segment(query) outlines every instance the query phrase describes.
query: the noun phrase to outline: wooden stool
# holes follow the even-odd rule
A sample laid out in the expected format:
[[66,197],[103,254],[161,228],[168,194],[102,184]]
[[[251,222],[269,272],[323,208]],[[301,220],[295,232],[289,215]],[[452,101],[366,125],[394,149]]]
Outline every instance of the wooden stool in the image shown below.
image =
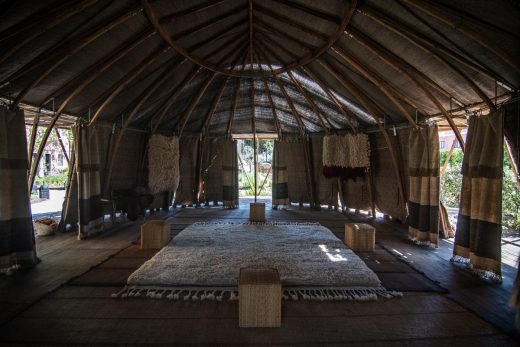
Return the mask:
[[368,224],[362,223],[345,223],[344,243],[354,251],[365,252],[373,252],[375,245],[375,228]]
[[281,323],[281,285],[279,275],[277,269],[267,268],[241,268],[239,279],[239,327],[280,327]]
[[265,222],[265,203],[250,203],[250,216],[249,220],[252,222]]
[[171,222],[168,220],[150,220],[141,225],[141,249],[160,249],[168,243],[170,239]]

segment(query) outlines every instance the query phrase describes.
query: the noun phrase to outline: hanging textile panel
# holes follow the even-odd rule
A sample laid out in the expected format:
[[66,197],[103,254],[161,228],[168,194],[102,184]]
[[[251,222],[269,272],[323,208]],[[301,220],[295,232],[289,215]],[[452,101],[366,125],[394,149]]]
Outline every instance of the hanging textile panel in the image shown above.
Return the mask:
[[104,214],[101,202],[100,152],[99,142],[100,130],[93,126],[79,125],[74,128],[75,136],[76,140],[75,144],[76,160],[76,167],[78,186],[78,199],[79,215],[78,222],[79,226],[78,235],[78,239],[83,239],[102,232],[104,228],[103,221]]
[[308,178],[306,172],[304,148],[303,149],[304,143],[299,137],[293,136],[284,136],[283,140],[279,141],[275,141],[274,150],[276,152],[278,167],[287,167],[287,187],[289,203],[309,203],[311,200]]
[[180,154],[179,184],[175,196],[175,205],[190,205],[195,203],[196,182],[196,166],[199,136],[183,136],[180,140],[179,148]]
[[280,157],[280,141],[274,141],[273,158],[273,162],[272,169],[273,173],[272,194],[272,206],[285,205],[289,205],[288,175],[288,170],[287,166],[282,164],[283,154],[281,159]]
[[516,100],[516,101],[506,105],[505,107],[504,124],[504,135],[511,154],[511,158],[514,164],[518,173],[520,170],[520,100]]
[[339,177],[345,180],[350,179],[354,179],[360,177],[364,177],[370,165],[369,157],[370,153],[370,148],[367,134],[347,134],[343,136],[335,135],[326,135],[323,139],[323,173],[326,178]]
[[[394,166],[387,143],[381,133],[371,134],[370,140],[371,142],[371,167],[374,184],[375,203],[379,211],[402,221],[405,221],[407,217],[406,204],[400,193],[398,181],[400,178],[396,177]],[[405,142],[407,147],[408,140],[407,133],[398,132],[395,137],[391,133],[390,140],[395,148],[400,152],[396,153],[402,157],[402,164],[401,171],[405,178],[404,183],[407,183],[407,169],[406,171],[408,157],[404,155],[408,153],[406,149],[401,148],[399,137],[406,138]],[[405,195],[407,190],[407,186],[405,186]]]
[[159,135],[153,135],[148,142],[148,185],[150,194],[154,194],[166,191],[170,192],[175,192],[179,185],[179,138],[174,136],[170,137]]
[[[144,169],[143,161],[147,143],[145,133],[137,131],[128,128],[124,133],[120,144],[116,154],[114,157],[114,170],[113,170],[110,182],[110,187],[115,190],[132,189],[138,186],[144,187],[145,184],[142,170]],[[105,131],[103,136],[107,136]]]
[[226,139],[222,137],[217,137],[215,138],[205,138],[203,146],[203,157],[201,171],[201,176],[203,181],[204,193],[204,199],[206,203],[223,201],[223,178],[222,174],[223,158],[223,153]]
[[371,210],[371,203],[368,174],[363,177],[352,180],[341,180],[339,184],[341,184],[340,188],[341,200],[343,205],[349,208],[363,210]]
[[409,238],[418,244],[426,245],[434,247],[438,247],[439,228],[439,191],[440,187],[439,166],[439,146],[438,129],[436,125],[431,127],[422,127],[411,131],[409,137],[409,196],[408,200],[409,222]]
[[24,268],[33,266],[37,261],[28,184],[28,160],[24,113],[20,110],[13,111],[0,106],[0,272],[7,272],[20,267]]
[[232,140],[225,140],[223,145],[222,166],[222,187],[223,203],[225,207],[234,208],[239,206],[238,186],[237,147],[237,142]]
[[466,263],[477,273],[482,277],[497,282],[501,282],[501,244],[502,192],[503,157],[503,123],[504,111],[500,111],[487,115],[470,117],[466,148],[464,155],[462,167],[462,184],[458,220],[452,260]]
[[310,146],[310,159],[313,164],[312,168],[312,176],[313,174],[316,195],[315,199],[317,204],[321,205],[338,206],[338,183],[336,178],[328,178],[323,175],[324,168],[323,163],[323,150],[324,134],[313,134],[309,136]]

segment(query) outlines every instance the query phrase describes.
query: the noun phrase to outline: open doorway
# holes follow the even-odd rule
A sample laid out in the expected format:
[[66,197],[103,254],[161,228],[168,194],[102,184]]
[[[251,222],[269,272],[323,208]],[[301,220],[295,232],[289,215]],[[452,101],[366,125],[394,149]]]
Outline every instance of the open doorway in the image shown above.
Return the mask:
[[252,138],[237,138],[237,158],[239,193],[239,199],[241,204],[243,203],[247,204],[254,201],[270,204],[272,199],[272,165],[274,142],[272,138],[257,137],[256,141]]

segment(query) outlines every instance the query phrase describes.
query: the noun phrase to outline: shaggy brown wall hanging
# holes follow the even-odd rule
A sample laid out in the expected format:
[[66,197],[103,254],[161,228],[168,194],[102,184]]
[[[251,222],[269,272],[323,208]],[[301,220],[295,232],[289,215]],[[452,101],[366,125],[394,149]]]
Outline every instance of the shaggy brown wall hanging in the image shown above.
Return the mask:
[[168,137],[161,135],[153,135],[150,139],[148,145],[148,184],[150,193],[154,194],[164,191],[170,191],[175,192],[179,184],[179,137]]
[[355,179],[358,177],[363,177],[368,170],[370,163],[369,158],[370,148],[367,134],[348,134],[344,136],[332,135],[328,135],[324,137],[323,148],[323,173],[326,178],[339,177],[344,180],[351,179]]

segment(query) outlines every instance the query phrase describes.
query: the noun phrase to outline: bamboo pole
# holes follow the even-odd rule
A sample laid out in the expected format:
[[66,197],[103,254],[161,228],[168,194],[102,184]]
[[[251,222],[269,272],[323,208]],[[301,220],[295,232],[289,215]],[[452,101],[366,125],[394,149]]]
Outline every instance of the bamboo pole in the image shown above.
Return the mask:
[[397,71],[405,75],[433,102],[444,116],[455,134],[461,146],[461,148],[464,152],[464,140],[457,126],[454,122],[452,118],[436,97],[430,92],[422,82],[421,79],[428,81],[427,77],[405,61],[391,53],[359,31],[354,28],[350,29],[352,38],[374,53],[378,57]]
[[67,151],[62,140],[60,133],[58,128],[54,128],[55,132],[57,136],[58,141],[60,145],[64,156],[68,164],[70,163],[69,157],[67,153]]
[[[398,185],[399,194],[403,202],[403,206],[406,206],[407,199],[404,188],[403,176],[401,172],[401,167],[398,163],[397,150],[391,140],[387,130],[384,127],[380,118],[377,108],[369,98],[361,93],[350,81],[348,81],[335,71],[334,68],[322,59],[318,59],[318,61],[332,76],[338,80],[341,84],[357,101],[363,107],[375,118],[377,126],[382,133],[387,144],[393,165],[394,172]],[[402,214],[406,214],[405,208]]]
[[447,168],[449,164],[449,161],[451,157],[455,147],[456,142],[454,141],[453,141],[450,149],[444,163],[443,164],[440,171],[440,175],[438,176],[442,177]]
[[113,17],[109,21],[92,33],[85,35],[74,45],[72,49],[68,50],[66,54],[57,59],[53,60],[51,65],[45,68],[43,72],[39,74],[27,84],[21,92],[14,99],[12,107],[16,107],[29,91],[39,83],[59,66],[69,58],[91,43],[115,27],[121,24],[138,13],[141,8],[138,6],[134,6],[129,9],[125,9],[125,11]]
[[[480,33],[469,27],[461,20],[454,20],[445,13],[447,7],[427,1],[411,0],[403,0],[406,2],[431,16],[432,16],[443,22],[471,39],[483,47],[491,51],[516,70],[517,72],[520,71],[520,65],[518,61],[507,52],[493,42],[486,38]],[[479,27],[483,25],[481,21],[478,21]],[[457,12],[457,15],[461,16],[460,12]]]
[[11,56],[39,35],[49,30],[78,13],[85,10],[95,4],[98,0],[83,0],[70,7],[70,2],[59,6],[57,12],[54,6],[50,11],[43,14],[45,19],[39,20],[35,20],[32,16],[24,20],[18,24],[2,32],[0,36],[0,41],[16,35],[20,35],[23,31],[26,35],[7,50],[0,55],[0,64]]
[[392,20],[380,12],[365,4],[360,7],[360,12],[366,15],[386,28],[406,39],[413,44],[431,54],[447,66],[465,80],[466,82],[474,91],[487,105],[492,110],[496,109],[494,105],[491,101],[479,87],[460,69],[447,59],[447,56],[466,66],[478,72],[486,74],[488,76],[493,76],[490,72],[468,61],[454,52],[424,36],[412,30],[403,24],[395,20]]

